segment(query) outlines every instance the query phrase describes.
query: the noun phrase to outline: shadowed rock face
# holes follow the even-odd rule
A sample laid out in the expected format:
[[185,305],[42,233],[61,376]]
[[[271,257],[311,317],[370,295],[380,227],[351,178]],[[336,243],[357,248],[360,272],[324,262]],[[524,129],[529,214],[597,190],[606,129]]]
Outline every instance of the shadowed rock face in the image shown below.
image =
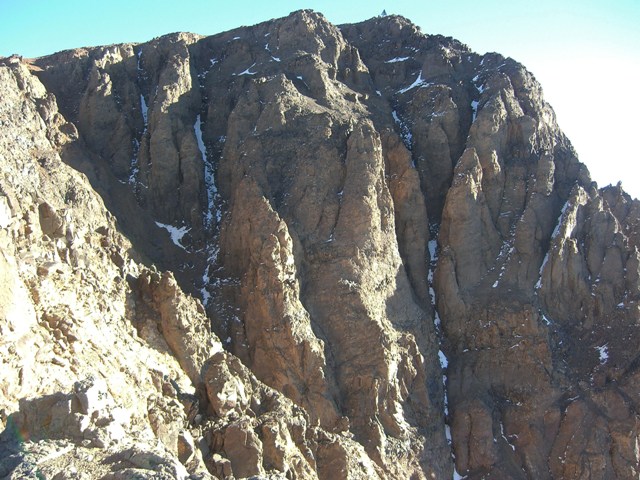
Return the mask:
[[[520,64],[497,54],[477,55],[455,39],[425,35],[403,17],[387,16],[337,28],[316,12],[300,11],[283,18],[209,37],[176,33],[144,43],[72,50],[29,61],[5,59],[0,63],[2,177],[0,181],[0,274],[7,286],[0,299],[0,353],[8,380],[21,388],[0,390],[3,426],[1,476],[56,475],[72,467],[95,478],[220,478],[283,475],[287,478],[451,478],[455,471],[467,478],[638,478],[638,396],[639,204],[617,187],[597,188],[560,129],[536,79]],[[87,472],[89,457],[100,468]]]

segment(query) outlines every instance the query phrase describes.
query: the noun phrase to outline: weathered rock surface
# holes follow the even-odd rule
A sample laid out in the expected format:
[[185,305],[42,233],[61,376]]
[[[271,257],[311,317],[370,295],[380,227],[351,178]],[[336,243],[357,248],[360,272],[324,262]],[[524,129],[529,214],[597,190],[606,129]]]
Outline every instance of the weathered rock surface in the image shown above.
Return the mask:
[[[199,301],[184,295],[171,274],[152,271],[134,259],[137,255],[85,178],[59,160],[59,142],[73,142],[59,127],[75,132],[57,112],[57,105],[23,63],[0,66],[3,101],[0,120],[6,129],[2,137],[2,281],[2,348],[3,382],[0,396],[3,432],[0,441],[0,476],[11,478],[207,478],[219,471],[240,478],[251,473],[296,472],[298,478],[318,477],[318,472],[337,469],[348,478],[375,478],[377,470],[360,445],[345,436],[332,435],[313,425],[307,414],[278,393],[263,385],[233,356],[224,354]],[[48,98],[46,116],[39,113],[38,106],[43,97]]]
[[426,35],[404,18],[392,15],[338,28],[311,10],[209,37],[180,33],[137,44],[79,49],[32,60],[0,59],[0,280],[0,359],[4,378],[0,388],[0,478],[444,478],[637,478],[640,472],[638,417],[640,382],[637,365],[640,283],[640,205],[617,186],[598,189],[561,131],[536,79],[521,64],[496,54],[478,55],[452,38]]

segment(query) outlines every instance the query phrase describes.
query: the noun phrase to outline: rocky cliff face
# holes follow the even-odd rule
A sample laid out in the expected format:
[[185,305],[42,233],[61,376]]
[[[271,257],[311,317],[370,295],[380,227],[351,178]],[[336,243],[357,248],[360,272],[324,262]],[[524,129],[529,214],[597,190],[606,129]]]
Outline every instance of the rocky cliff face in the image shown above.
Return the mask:
[[558,126],[535,78],[521,65],[497,54],[477,55],[452,38],[424,35],[405,18],[390,15],[336,28],[315,12],[299,11],[285,18],[208,37],[177,33],[144,43],[73,50],[33,60],[3,59],[0,66],[2,174],[0,181],[1,296],[2,424],[0,475],[10,478],[372,478],[637,478],[640,379],[637,366],[640,282],[640,205],[617,187],[598,189]]

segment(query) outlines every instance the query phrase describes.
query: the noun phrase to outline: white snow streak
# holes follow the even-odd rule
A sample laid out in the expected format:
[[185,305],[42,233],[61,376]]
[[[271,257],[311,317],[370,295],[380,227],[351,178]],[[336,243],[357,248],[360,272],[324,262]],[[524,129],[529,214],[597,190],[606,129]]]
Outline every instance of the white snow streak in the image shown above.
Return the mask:
[[426,82],[422,77],[422,69],[419,73],[418,77],[416,79],[411,85],[400,90],[396,93],[403,94],[412,89],[418,87],[422,88],[431,85],[431,84]]
[[472,114],[472,123],[474,122],[477,116],[479,102],[475,100],[471,102]]
[[558,235],[560,231],[562,224],[562,219],[570,205],[570,201],[568,200],[566,201],[562,209],[561,213],[559,217],[555,228],[552,234],[552,239],[556,238]]
[[129,184],[134,185],[137,183],[137,179],[139,172],[139,167],[138,156],[140,147],[140,143],[137,139],[133,139],[133,147],[134,151],[133,157],[130,163],[130,175],[128,181]]
[[[267,42],[264,47],[264,48],[270,55],[272,60],[277,62],[281,62],[280,57],[273,56],[273,55],[269,47],[269,42]],[[267,36],[266,34],[265,37]]]
[[543,271],[548,261],[549,257],[549,252],[547,252],[544,258],[540,268],[539,271],[539,278],[537,282],[535,288],[539,290],[542,286],[542,277]]
[[453,478],[453,480],[463,480],[467,477],[465,476],[460,475],[454,467]]
[[201,116],[202,115],[198,114],[194,126],[194,130],[199,150],[200,150],[203,162],[206,162],[206,149],[203,140],[202,136],[201,123]]
[[181,248],[186,251],[186,248],[182,245],[181,241],[185,234],[189,232],[192,229],[185,226],[178,228],[177,227],[161,223],[156,221],[156,225],[161,228],[165,229],[169,234],[173,243],[177,246]]
[[438,354],[441,367],[445,370],[448,366],[448,360],[446,356],[442,351],[443,350],[439,350]]
[[147,128],[148,124],[148,107],[144,98],[143,94],[140,94],[141,111],[144,123],[145,130]]
[[436,250],[437,252],[437,240],[433,239],[435,240],[430,240],[428,243],[428,248],[430,256],[431,261],[435,261],[433,260],[437,258]]
[[[563,225],[563,218],[571,204],[569,200],[567,200],[564,205],[558,218],[553,232],[551,236],[552,241],[558,236]],[[549,253],[551,249],[551,245],[549,250],[546,254],[544,258],[541,266],[539,270],[539,277],[538,281],[535,286],[536,289],[540,289],[542,286],[542,277],[543,271],[549,259]],[[565,226],[565,238],[567,238],[570,234],[571,229],[569,225]],[[569,217],[564,223],[569,223]]]
[[395,58],[385,61],[386,64],[401,62],[408,60],[411,57],[395,57]]
[[514,451],[516,450],[515,446],[511,443],[505,434],[504,430],[504,426],[502,422],[500,422],[500,429],[502,438],[503,438],[512,449]]
[[249,71],[256,65],[256,63],[255,61],[252,65],[242,72],[234,75],[240,76],[245,75],[254,75],[258,73]]
[[474,78],[473,76],[472,82],[479,93],[482,94],[485,88],[483,83],[481,81],[479,84],[479,74],[477,74]]
[[221,211],[215,207],[215,200],[218,192],[215,181],[215,174],[212,167],[207,159],[206,150],[202,135],[202,127],[201,116],[199,113],[194,124],[194,130],[197,142],[201,155],[204,167],[204,178],[207,195],[207,210],[205,219],[205,223],[208,227],[212,225],[214,213],[219,223],[221,217]]
[[[140,170],[138,157],[140,149],[140,139],[134,137],[133,142],[133,156],[130,163],[130,173],[128,181],[129,184],[135,186],[138,184],[138,177]],[[144,95],[140,92],[140,108],[144,126],[142,135],[143,137],[148,128],[148,107]],[[141,59],[142,49],[140,49],[137,54],[137,72],[138,77],[143,76],[144,72],[141,65]]]
[[606,363],[609,357],[608,351],[608,347],[605,343],[605,345],[597,347],[594,348],[599,351],[599,355],[600,363],[602,364]]
[[[400,128],[400,133],[406,148],[411,151],[412,141],[412,134],[410,130],[407,126],[399,117],[396,111],[394,109],[392,112],[392,116],[395,122]],[[412,165],[415,169],[415,163],[412,157]]]

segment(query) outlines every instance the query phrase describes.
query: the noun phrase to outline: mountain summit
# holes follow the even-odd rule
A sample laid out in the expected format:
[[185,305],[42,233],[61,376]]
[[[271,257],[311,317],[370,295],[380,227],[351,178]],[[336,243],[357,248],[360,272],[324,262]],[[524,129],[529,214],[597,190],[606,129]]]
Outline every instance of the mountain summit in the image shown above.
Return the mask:
[[36,59],[0,58],[0,279],[0,356],[3,378],[0,398],[0,478],[111,479],[142,478],[499,479],[631,479],[640,476],[639,433],[640,205],[618,187],[598,188],[560,129],[536,79],[520,63],[495,53],[479,55],[453,38],[424,34],[406,18],[385,14],[357,24],[334,26],[317,12],[302,10],[282,18],[208,37],[178,32],[148,42],[71,50]]

